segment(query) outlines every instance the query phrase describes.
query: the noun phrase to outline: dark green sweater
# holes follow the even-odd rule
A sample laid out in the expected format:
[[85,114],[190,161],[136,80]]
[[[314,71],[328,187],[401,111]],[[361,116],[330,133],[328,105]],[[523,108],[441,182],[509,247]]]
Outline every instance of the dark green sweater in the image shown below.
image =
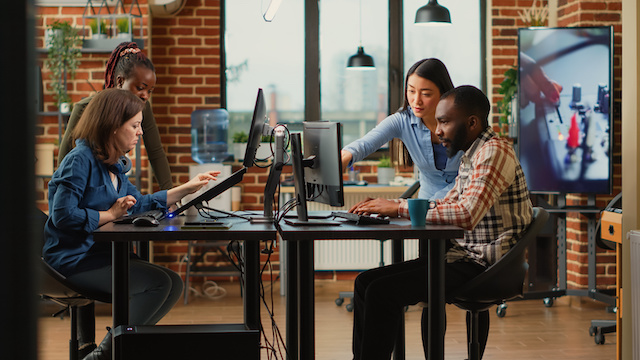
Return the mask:
[[[143,139],[150,163],[161,190],[173,188],[169,164],[166,155],[162,146],[157,125],[149,102],[146,102],[143,112],[143,120],[142,124],[143,132]],[[84,110],[93,96],[83,99],[74,105],[72,112],[69,119],[59,151],[58,160],[59,165],[66,154],[75,146],[71,134],[78,122]]]

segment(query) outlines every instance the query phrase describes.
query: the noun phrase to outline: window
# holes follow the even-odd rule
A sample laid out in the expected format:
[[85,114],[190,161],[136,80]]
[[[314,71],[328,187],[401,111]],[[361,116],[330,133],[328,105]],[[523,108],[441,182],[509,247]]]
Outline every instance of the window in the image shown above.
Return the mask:
[[[450,9],[453,25],[446,27],[426,27],[414,25],[415,13],[428,0],[404,0],[402,7],[403,18],[390,14],[390,5],[396,9],[400,5],[388,0],[323,0],[287,1],[282,3],[274,20],[270,23],[263,21],[262,12],[268,2],[251,0],[225,1],[225,19],[226,105],[230,115],[229,136],[238,131],[247,131],[258,86],[264,89],[271,122],[287,123],[291,131],[299,131],[303,120],[327,120],[341,122],[343,126],[343,141],[345,145],[362,136],[397,108],[400,103],[405,72],[417,60],[428,57],[440,58],[446,65],[455,85],[470,84],[483,89],[482,21],[484,0],[440,0],[440,4]],[[317,80],[314,68],[305,73],[305,26],[319,31],[319,49],[306,48],[307,53],[319,58],[320,110],[305,104],[305,90],[313,90]],[[375,60],[375,71],[347,71],[346,66],[349,57],[355,54],[359,45]],[[319,19],[316,26],[305,17],[318,9]],[[403,37],[390,40],[390,29],[402,29]],[[389,72],[391,66],[397,71],[391,86]],[[402,49],[401,61],[396,49]]]
[[418,26],[414,24],[416,11],[428,2],[424,0],[404,0],[404,67],[405,71],[418,60],[432,57],[440,59],[447,67],[453,82],[454,86],[465,85],[474,85],[482,90],[481,77],[482,66],[481,55],[481,32],[481,16],[480,7],[482,2],[475,0],[439,0],[439,4],[445,7],[450,11],[452,23],[450,26]]
[[[287,1],[281,6],[272,22],[265,22],[262,17],[261,2],[253,0],[234,0],[225,2],[225,31],[224,35],[226,71],[226,106],[230,115],[229,136],[239,131],[248,132],[258,88],[263,88],[269,117],[272,123],[302,122],[304,114],[304,3],[299,1]],[[263,2],[264,7],[269,2]]]
[[[388,94],[388,5],[387,0],[321,0],[320,5],[320,49],[321,85],[321,119],[339,122],[343,125],[343,144],[345,145],[363,136],[388,114],[387,98]],[[350,56],[354,55],[361,44],[366,53],[374,58],[375,70],[348,70],[346,66]]]

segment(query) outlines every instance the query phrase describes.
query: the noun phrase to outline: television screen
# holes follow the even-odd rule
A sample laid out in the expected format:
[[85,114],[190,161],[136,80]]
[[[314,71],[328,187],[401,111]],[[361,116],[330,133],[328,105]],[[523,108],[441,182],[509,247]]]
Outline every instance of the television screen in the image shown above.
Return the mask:
[[577,28],[519,28],[518,39],[519,60],[518,67],[518,118],[519,124],[518,149],[519,157],[530,191],[537,192],[610,194],[612,187],[612,163],[611,158],[612,124],[612,110],[613,29],[609,27],[581,27]]

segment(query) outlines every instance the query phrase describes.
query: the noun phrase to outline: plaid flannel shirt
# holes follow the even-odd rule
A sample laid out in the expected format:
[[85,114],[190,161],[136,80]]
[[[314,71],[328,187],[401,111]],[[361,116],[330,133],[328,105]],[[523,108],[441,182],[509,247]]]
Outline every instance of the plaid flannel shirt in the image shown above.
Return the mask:
[[[456,225],[465,229],[464,239],[457,239],[447,253],[447,262],[464,261],[473,261],[486,266],[493,264],[511,248],[520,238],[532,220],[532,206],[524,174],[511,146],[506,140],[499,138],[491,128],[487,128],[480,135],[462,157],[456,184],[443,199],[437,200],[437,207],[427,212],[427,223]],[[409,217],[407,203],[405,199],[399,205],[399,216]]]

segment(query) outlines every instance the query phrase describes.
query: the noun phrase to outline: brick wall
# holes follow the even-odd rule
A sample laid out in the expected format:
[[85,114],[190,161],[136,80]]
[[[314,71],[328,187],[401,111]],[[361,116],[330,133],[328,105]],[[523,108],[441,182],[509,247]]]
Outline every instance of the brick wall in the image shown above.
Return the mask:
[[[614,83],[613,94],[615,99],[613,125],[614,139],[613,144],[614,188],[613,193],[617,194],[621,189],[621,119],[620,115],[621,63],[621,0],[604,1],[594,0],[559,0],[557,11],[558,27],[597,26],[614,26]],[[533,0],[493,0],[490,12],[492,18],[490,39],[492,59],[490,79],[491,97],[493,107],[502,96],[497,92],[505,71],[517,65],[517,28],[525,26],[518,13],[532,6]],[[588,284],[587,273],[587,218],[577,213],[567,215],[567,253],[568,271],[567,278],[569,288],[586,288]],[[615,256],[613,252],[598,249],[597,283],[599,287],[612,287],[615,283]],[[586,196],[577,194],[568,196],[567,205],[586,205]],[[604,208],[612,196],[597,196],[597,207]],[[537,6],[544,6],[548,1],[536,1]],[[498,123],[498,114],[494,114],[494,124]]]
[[[83,21],[82,17],[85,7],[36,7],[37,12],[35,20],[36,30],[36,37],[35,42],[38,56],[37,61],[42,71],[44,99],[43,111],[49,113],[57,111],[57,107],[53,99],[53,95],[50,89],[50,72],[42,63],[47,56],[44,43],[45,31],[50,24],[57,20],[62,21],[69,21],[75,28],[82,29]],[[110,54],[106,52],[95,52],[83,51],[79,66],[74,78],[68,78],[67,89],[73,103],[78,101],[94,92],[102,89],[104,84],[104,68]],[[40,115],[37,120],[36,129],[36,143],[58,143],[58,115]],[[149,41],[149,11],[146,0],[138,0],[142,16],[143,39],[147,42]],[[38,182],[37,197],[37,204],[40,209],[47,211],[47,200],[46,183],[49,178],[44,178]],[[142,168],[142,189],[150,189],[148,163],[144,147],[139,157]],[[63,134],[67,118],[63,118],[61,133]],[[56,160],[58,155],[57,146],[54,155]],[[133,153],[134,166],[137,157]],[[134,26],[134,30],[140,29]],[[57,169],[57,160],[55,166]]]

